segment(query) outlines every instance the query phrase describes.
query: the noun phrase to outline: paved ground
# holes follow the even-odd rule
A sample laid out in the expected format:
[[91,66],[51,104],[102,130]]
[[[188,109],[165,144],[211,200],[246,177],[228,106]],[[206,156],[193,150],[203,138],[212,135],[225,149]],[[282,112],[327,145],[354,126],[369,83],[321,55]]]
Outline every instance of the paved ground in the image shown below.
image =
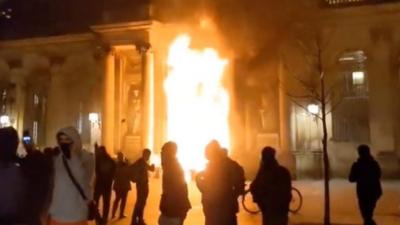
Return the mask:
[[[331,196],[332,200],[332,220],[334,224],[358,225],[362,223],[358,211],[354,185],[350,184],[344,180],[333,180],[331,183],[332,192]],[[294,183],[294,186],[298,188],[302,193],[304,198],[304,204],[302,209],[298,214],[290,215],[290,224],[302,225],[321,224],[323,216],[323,193],[322,182],[318,181],[299,181]],[[376,220],[379,225],[400,225],[400,181],[388,181],[384,183],[384,194],[378,204],[376,214]],[[158,207],[161,190],[161,183],[159,179],[151,179],[150,194],[147,207],[145,213],[145,218],[148,225],[158,225],[157,221],[159,214]],[[200,201],[200,195],[194,184],[190,184],[190,197],[193,208],[189,213],[184,225],[203,225],[204,221]],[[239,225],[256,225],[261,224],[261,219],[259,215],[251,215],[242,210],[238,216]],[[135,188],[130,193],[127,205],[126,214],[130,217],[135,200]],[[130,225],[130,218],[120,220],[114,220],[109,222],[110,225]]]

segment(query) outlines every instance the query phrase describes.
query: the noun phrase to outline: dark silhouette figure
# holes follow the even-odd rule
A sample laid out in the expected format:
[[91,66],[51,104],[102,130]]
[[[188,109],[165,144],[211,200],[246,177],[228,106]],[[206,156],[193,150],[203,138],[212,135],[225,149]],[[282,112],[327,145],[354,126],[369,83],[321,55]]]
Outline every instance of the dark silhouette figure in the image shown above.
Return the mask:
[[160,207],[161,215],[159,219],[159,224],[162,225],[171,224],[178,225],[182,225],[191,206],[188,196],[188,190],[184,175],[184,172],[181,166],[176,157],[177,151],[177,147],[176,143],[172,142],[168,142],[163,145],[161,155],[161,160],[163,172],[162,179],[162,194],[160,203]]
[[382,190],[380,181],[381,175],[381,171],[380,167],[378,163],[373,157],[370,152],[370,148],[366,145],[360,145],[358,148],[359,159],[352,165],[351,171],[349,177],[349,182],[356,182],[357,186],[357,193],[359,204],[360,211],[362,216],[364,220],[364,225],[375,225],[376,223],[373,219],[373,215],[376,204],[378,200],[382,194]]
[[202,194],[202,200],[203,210],[205,217],[205,225],[236,225],[236,221],[237,203],[233,202],[238,200],[233,198],[236,195],[235,184],[232,174],[232,161],[225,156],[218,142],[214,140],[206,146],[205,153],[208,163],[205,170],[197,175],[196,180],[197,185]]
[[105,146],[101,146],[96,149],[95,156],[96,163],[95,166],[96,178],[95,185],[94,198],[95,202],[99,203],[100,197],[102,197],[103,203],[103,208],[102,219],[103,223],[106,223],[108,219],[111,198],[112,184],[114,178],[116,166],[114,161],[111,157],[107,152]]
[[262,151],[262,161],[258,172],[255,179],[252,183],[250,187],[254,202],[258,205],[262,212],[263,220],[263,225],[288,225],[288,218],[289,206],[291,199],[291,177],[289,171],[278,163],[275,157],[276,150],[270,147],[265,147]]
[[118,156],[117,162],[113,188],[116,195],[116,198],[113,205],[112,212],[112,218],[114,218],[118,208],[118,204],[120,204],[120,211],[119,218],[121,219],[126,217],[124,214],[128,193],[131,189],[130,178],[130,170],[129,166],[124,157],[123,153],[119,152],[117,158]]
[[156,170],[154,165],[149,166],[148,162],[152,152],[148,149],[143,149],[142,157],[133,164],[131,170],[133,175],[135,183],[136,181],[137,197],[136,202],[134,210],[131,225],[143,225],[147,224],[144,221],[143,216],[146,203],[149,192],[148,176],[148,172]]
[[25,158],[21,159],[21,166],[23,173],[27,180],[29,184],[29,190],[31,194],[27,196],[27,204],[31,208],[25,213],[29,214],[30,220],[33,224],[40,225],[45,219],[47,210],[50,205],[52,181],[53,173],[53,164],[51,155],[45,154],[34,148],[26,148],[27,154]]
[[28,182],[23,173],[19,165],[18,160],[16,155],[17,149],[19,143],[17,131],[13,128],[0,128],[0,175],[1,179],[0,192],[0,224],[17,225],[29,225],[29,216],[25,212],[28,208],[24,207],[26,203],[26,198],[28,195]]
[[236,225],[237,223],[237,219],[236,215],[239,211],[239,208],[238,197],[244,194],[245,190],[245,173],[243,167],[237,162],[232,159],[228,156],[228,150],[224,148],[222,148],[222,154],[224,162],[226,165],[229,171],[229,176],[226,178],[229,178],[232,185],[231,197],[228,199],[229,203],[228,205],[229,209],[229,213],[231,217],[232,224]]

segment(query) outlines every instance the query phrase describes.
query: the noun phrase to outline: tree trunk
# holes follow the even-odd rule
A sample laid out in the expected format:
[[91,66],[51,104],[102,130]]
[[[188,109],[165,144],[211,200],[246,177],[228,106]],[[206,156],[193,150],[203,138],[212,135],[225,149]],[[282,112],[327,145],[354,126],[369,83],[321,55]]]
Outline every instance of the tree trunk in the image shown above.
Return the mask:
[[326,110],[325,81],[323,72],[321,72],[321,111],[322,115],[323,135],[322,143],[323,145],[323,152],[324,174],[324,204],[325,202],[324,209],[324,225],[329,225],[331,224],[330,217],[330,188],[329,184],[330,180],[330,170],[328,152],[328,141],[327,143],[328,136],[327,131]]

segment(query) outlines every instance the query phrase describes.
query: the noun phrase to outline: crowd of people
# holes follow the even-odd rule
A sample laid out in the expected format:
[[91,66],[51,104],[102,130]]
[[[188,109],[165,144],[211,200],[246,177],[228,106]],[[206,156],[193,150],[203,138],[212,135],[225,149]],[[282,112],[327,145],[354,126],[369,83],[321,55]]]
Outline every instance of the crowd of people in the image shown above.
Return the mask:
[[[136,184],[136,201],[132,216],[131,225],[145,225],[144,212],[149,191],[149,171],[155,171],[155,166],[149,164],[151,149],[144,149],[141,158],[131,165],[120,151],[115,161],[108,153],[105,146],[95,146],[95,155],[83,149],[81,138],[77,130],[72,127],[63,128],[56,135],[57,147],[37,150],[31,142],[23,142],[27,155],[23,158],[16,155],[20,140],[14,127],[0,128],[0,225],[87,225],[89,220],[94,220],[99,224],[108,224],[112,189],[115,193],[115,199],[111,211],[111,218],[115,218],[119,207],[119,219],[126,218],[124,213],[128,195],[132,182]],[[201,193],[201,200],[206,225],[238,225],[236,214],[239,212],[238,198],[245,193],[245,173],[239,163],[230,158],[227,150],[221,147],[217,141],[211,141],[205,148],[205,156],[208,161],[205,169],[195,175],[196,184]],[[278,163],[275,156],[276,150],[270,147],[266,147],[262,150],[260,167],[255,179],[249,187],[254,201],[262,211],[263,225],[287,225],[289,208],[291,197],[291,177],[289,171]],[[160,213],[159,225],[183,225],[191,206],[184,172],[177,158],[178,146],[173,142],[167,142],[162,146],[161,153],[162,181],[162,193],[159,206]],[[366,225],[374,225],[373,212],[382,191],[380,184],[380,169],[378,163],[372,157],[368,146],[363,145],[358,148],[360,159],[353,165],[349,179],[352,182],[357,182],[357,192],[359,199],[360,210]],[[100,198],[103,211],[99,212]]]

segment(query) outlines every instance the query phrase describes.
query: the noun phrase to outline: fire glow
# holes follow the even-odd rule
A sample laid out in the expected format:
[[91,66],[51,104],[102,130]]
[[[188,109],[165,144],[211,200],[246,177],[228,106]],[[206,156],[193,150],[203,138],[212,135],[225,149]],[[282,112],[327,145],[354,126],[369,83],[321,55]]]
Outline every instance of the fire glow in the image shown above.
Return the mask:
[[229,117],[230,101],[228,91],[223,85],[223,78],[228,64],[228,60],[222,58],[216,50],[212,48],[196,49],[191,49],[191,37],[186,34],[177,37],[170,46],[168,57],[168,75],[164,84],[167,100],[167,136],[168,140],[176,141],[179,147],[178,154],[178,158],[184,168],[187,172],[191,170],[197,171],[201,170],[205,167],[206,161],[204,155],[204,148],[212,139],[216,139],[225,147],[230,147],[228,117]]

